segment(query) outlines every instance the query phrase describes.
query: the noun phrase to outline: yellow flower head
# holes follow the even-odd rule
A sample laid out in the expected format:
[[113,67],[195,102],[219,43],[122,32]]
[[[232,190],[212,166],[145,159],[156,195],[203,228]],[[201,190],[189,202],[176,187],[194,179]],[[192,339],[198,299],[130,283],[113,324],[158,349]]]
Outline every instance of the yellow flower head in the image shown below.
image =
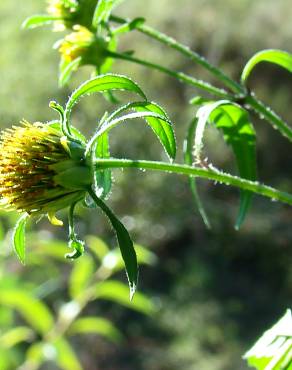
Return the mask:
[[94,34],[86,28],[82,26],[76,25],[73,32],[66,36],[61,43],[59,47],[59,51],[62,57],[66,62],[70,62],[81,56],[81,57],[85,55],[92,45],[94,44],[95,38]]
[[81,58],[80,65],[88,64],[99,65],[103,64],[107,54],[107,48],[108,44],[104,39],[97,37],[85,27],[76,24],[73,28],[73,32],[66,36],[61,42],[57,44],[62,59],[65,63],[69,63],[79,58]]
[[61,31],[65,29],[67,27],[71,28],[70,27],[74,22],[74,17],[78,11],[79,9],[79,1],[73,0],[48,0],[48,4],[47,11],[49,14],[53,16],[61,19],[60,21],[56,21],[55,24],[54,30],[57,31]]
[[3,131],[0,140],[0,205],[8,210],[15,210],[22,212],[41,214],[48,213],[53,219],[54,212],[66,207],[84,197],[86,185],[90,183],[90,171],[82,162],[84,146],[78,142],[70,141],[62,135],[59,124],[55,125],[39,123],[31,124],[25,121],[19,126],[14,126]]

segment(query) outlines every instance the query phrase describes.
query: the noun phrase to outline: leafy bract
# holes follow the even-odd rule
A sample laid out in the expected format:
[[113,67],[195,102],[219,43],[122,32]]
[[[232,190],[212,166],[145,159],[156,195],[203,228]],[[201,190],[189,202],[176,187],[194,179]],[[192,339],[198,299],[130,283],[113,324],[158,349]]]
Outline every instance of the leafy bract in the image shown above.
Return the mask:
[[96,334],[101,336],[113,342],[120,342],[122,339],[122,335],[120,332],[109,320],[94,316],[96,317],[83,317],[74,321],[69,330],[69,335],[84,334]]
[[[193,146],[197,123],[197,118],[194,118],[191,122],[188,131],[187,138],[185,139],[184,146],[184,160],[185,164],[192,166],[194,161],[193,158]],[[189,182],[191,190],[196,207],[197,207],[200,214],[205,225],[209,230],[211,227],[209,220],[202,203],[198,193],[195,177],[191,176],[189,178]]]
[[270,329],[264,333],[261,337],[255,344],[244,356],[250,366],[254,367],[258,370],[292,370],[292,317],[291,310],[287,310],[286,314]]
[[275,64],[280,66],[286,69],[290,72],[292,72],[292,54],[285,51],[273,49],[267,49],[269,50],[264,50],[257,53],[248,61],[244,68],[241,76],[241,80],[243,84],[245,84],[250,74],[254,68],[257,64],[263,62],[267,62]]
[[25,214],[21,216],[16,225],[14,230],[13,239],[14,249],[18,257],[22,264],[25,264],[25,229],[27,220],[29,216],[28,214]]
[[119,282],[109,280],[104,282],[96,284],[95,289],[95,295],[94,299],[104,299],[112,301],[139,312],[146,314],[153,314],[155,310],[154,306],[151,300],[142,293],[136,292],[134,299],[131,301],[129,301],[128,296],[128,290],[126,285]]
[[95,9],[95,10],[92,22],[93,27],[97,28],[101,23],[107,22],[112,11],[114,7],[115,6],[122,2],[122,0],[99,0]]
[[[252,181],[256,179],[256,136],[255,131],[251,122],[247,111],[238,105],[228,101],[223,100],[215,103],[207,104],[198,110],[197,114],[198,120],[195,137],[195,155],[199,161],[202,148],[203,135],[207,122],[211,122],[215,124],[217,128],[223,131],[224,140],[232,147],[236,160],[240,176]],[[240,207],[235,227],[238,229],[244,220],[247,211],[251,202],[252,193],[243,189],[241,192]]]
[[135,93],[139,95],[144,99],[147,100],[146,96],[141,89],[137,84],[127,77],[121,75],[113,74],[104,74],[106,75],[101,75],[89,80],[84,83],[73,92],[68,101],[65,108],[65,118],[63,124],[63,131],[66,133],[70,132],[70,116],[72,108],[76,105],[79,99],[83,96],[98,92],[103,93],[107,91],[117,90],[128,91]]
[[40,14],[38,15],[34,15],[30,17],[29,17],[23,22],[22,27],[22,28],[27,29],[35,28],[41,26],[46,25],[44,24],[49,24],[55,21],[62,20],[62,19],[63,18],[50,15],[44,15]]
[[132,239],[131,238],[126,228],[125,227],[112,211],[101,199],[97,197],[93,191],[90,191],[90,194],[98,207],[106,214],[110,222],[116,233],[117,238],[122,257],[124,261],[130,289],[130,300],[132,299],[135,293],[137,287],[138,275],[138,269],[137,258]]

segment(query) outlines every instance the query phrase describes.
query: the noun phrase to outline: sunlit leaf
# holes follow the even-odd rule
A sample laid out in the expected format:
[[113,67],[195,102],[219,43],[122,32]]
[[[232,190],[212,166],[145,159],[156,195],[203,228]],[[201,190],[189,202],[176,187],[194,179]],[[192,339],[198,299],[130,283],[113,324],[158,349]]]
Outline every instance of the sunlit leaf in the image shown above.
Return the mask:
[[[111,190],[112,180],[111,170],[109,169],[95,171],[94,176],[94,185],[96,194],[104,200]],[[94,151],[95,153],[95,158],[110,158],[109,144],[109,140],[108,135],[109,134],[105,133],[97,138],[96,142],[96,146]]]
[[69,286],[70,296],[73,298],[77,298],[88,285],[89,282],[92,277],[94,270],[94,264],[92,258],[84,254],[83,258],[79,259],[74,263],[72,271],[70,275],[70,279]]
[[54,348],[55,347],[57,352],[56,359],[56,364],[63,370],[82,370],[82,366],[79,361],[75,353],[70,344],[65,338],[61,337],[59,338],[53,342]]
[[10,348],[16,345],[21,342],[28,341],[32,340],[34,338],[34,334],[33,330],[27,327],[23,326],[19,326],[11,329],[7,331],[0,336],[0,347],[5,348]]
[[[187,136],[187,137],[184,143],[184,160],[185,164],[192,166],[194,161],[193,156],[193,151],[194,139],[196,130],[197,122],[197,118],[196,118],[191,121],[188,131]],[[205,225],[209,230],[211,227],[209,220],[202,203],[198,193],[196,181],[195,177],[191,176],[190,175],[189,180],[190,188],[192,193],[195,204],[200,214]]]
[[109,251],[109,248],[104,241],[97,237],[92,235],[90,235],[86,237],[86,244],[90,250],[91,250],[98,259],[99,261],[103,261],[102,260]]
[[81,64],[82,58],[80,57],[77,58],[68,63],[66,61],[65,63],[61,60],[59,68],[59,77],[58,81],[59,87],[61,87],[65,86],[68,82],[73,72],[76,71]]
[[[195,137],[195,156],[200,162],[200,155],[202,148],[204,130],[208,121],[214,123],[218,129],[223,131],[224,140],[232,147],[236,160],[240,176],[249,180],[256,180],[256,152],[255,148],[256,144],[256,136],[255,131],[249,117],[248,112],[237,104],[223,100],[215,103],[208,104],[199,109],[197,113],[198,121]],[[244,220],[247,211],[251,203],[252,193],[244,190],[241,193],[240,207],[235,227],[238,229]]]
[[25,264],[25,229],[27,220],[29,216],[28,214],[25,214],[21,216],[16,225],[14,230],[13,239],[14,249],[18,257],[22,264]]
[[133,242],[128,232],[125,227],[108,206],[99,198],[92,192],[91,195],[98,207],[100,207],[107,216],[110,221],[112,226],[115,230],[118,242],[122,257],[124,261],[130,289],[130,300],[132,299],[134,294],[136,290],[138,278],[138,271],[137,258],[134,247]]
[[109,280],[104,282],[96,284],[95,289],[95,299],[104,299],[109,300],[144,314],[152,314],[155,312],[155,308],[151,300],[147,296],[137,291],[132,301],[129,301],[128,296],[128,289],[126,285],[116,281],[111,281]]
[[95,9],[95,10],[92,22],[93,27],[97,28],[101,23],[106,22],[107,22],[112,11],[114,7],[115,6],[122,2],[124,0],[99,0]]
[[[169,118],[165,112],[160,106],[155,103],[151,102],[134,102],[123,106],[110,115],[105,123],[99,130],[96,136],[98,136],[108,131],[114,127],[118,124],[123,122],[128,119],[143,118],[147,122],[154,132],[162,144],[166,152],[172,160],[174,159],[176,154],[176,143],[174,131],[173,126]],[[121,115],[124,111],[133,110],[138,113],[133,113]]]
[[270,329],[264,333],[261,337],[255,344],[244,356],[249,365],[259,370],[292,370],[292,317],[291,310],[287,310],[286,314]]
[[69,330],[69,335],[84,334],[96,334],[106,338],[107,339],[114,342],[120,342],[122,339],[122,335],[118,329],[107,319],[102,318],[96,317],[85,317],[78,319],[74,321]]
[[18,311],[30,325],[33,328],[37,331],[43,334],[48,332],[52,328],[54,320],[49,310],[46,305],[42,302],[33,297],[28,293],[19,289],[8,289],[2,288],[0,296],[0,304],[14,309]]
[[258,63],[265,62],[273,63],[282,67],[292,73],[292,54],[285,51],[273,49],[267,49],[269,50],[264,50],[257,53],[251,58],[245,66],[242,73],[241,78],[242,83],[245,84],[250,74],[254,68]]
[[27,29],[34,28],[48,24],[49,24],[55,21],[60,20],[63,18],[49,15],[33,15],[25,20],[22,25],[22,28]]

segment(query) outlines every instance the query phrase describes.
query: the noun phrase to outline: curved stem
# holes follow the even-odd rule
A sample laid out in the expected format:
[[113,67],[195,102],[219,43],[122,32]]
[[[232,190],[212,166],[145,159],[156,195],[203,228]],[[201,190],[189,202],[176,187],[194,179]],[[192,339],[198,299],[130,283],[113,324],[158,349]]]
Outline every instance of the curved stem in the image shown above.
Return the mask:
[[[239,84],[230,78],[223,72],[221,70],[210,63],[203,57],[197,53],[193,51],[188,47],[180,43],[173,38],[163,33],[143,24],[137,24],[135,29],[144,34],[176,50],[182,54],[186,56],[191,60],[200,65],[207,70],[217,78],[235,93],[243,93],[244,91],[243,87]],[[111,20],[121,24],[130,22],[129,21],[115,16],[111,16]]]
[[208,83],[201,80],[196,79],[181,72],[174,71],[163,66],[137,58],[127,54],[118,53],[116,52],[108,51],[108,56],[113,58],[125,60],[131,62],[145,66],[159,71],[195,87],[206,91],[215,96],[222,98],[229,99],[233,100],[233,96],[226,91],[222,89],[215,87]]
[[291,141],[292,141],[292,128],[288,126],[288,124],[273,111],[272,110],[272,109],[268,107],[256,98],[254,94],[250,94],[252,95],[248,95],[245,99],[246,104],[250,106],[261,118],[264,118],[271,123],[274,128],[280,131],[282,135],[286,137]]
[[271,187],[261,184],[258,182],[251,181],[227,174],[214,168],[210,168],[208,169],[184,165],[153,161],[140,160],[118,159],[99,159],[94,162],[95,169],[118,168],[134,168],[166,172],[186,175],[191,176],[199,177],[237,187],[241,189],[250,191],[266,197],[292,205],[292,195],[288,193],[280,191]]

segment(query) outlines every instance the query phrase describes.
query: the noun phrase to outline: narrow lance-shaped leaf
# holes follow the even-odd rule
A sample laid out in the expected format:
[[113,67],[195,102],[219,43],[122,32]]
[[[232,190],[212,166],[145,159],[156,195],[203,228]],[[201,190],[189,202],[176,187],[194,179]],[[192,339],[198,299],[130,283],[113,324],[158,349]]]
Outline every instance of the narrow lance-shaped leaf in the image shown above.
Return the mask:
[[101,23],[106,22],[107,22],[113,8],[115,6],[122,2],[122,0],[99,0],[95,9],[93,18],[92,23],[93,27],[97,28]]
[[[191,122],[188,131],[187,137],[184,143],[184,160],[185,164],[189,165],[193,165],[193,154],[192,156],[195,132],[197,123],[197,118],[194,118]],[[198,193],[196,182],[196,179],[192,176],[189,177],[189,182],[194,201],[202,218],[205,225],[209,230],[211,227],[209,220],[202,203]]]
[[65,86],[68,82],[73,72],[77,70],[81,63],[82,57],[79,57],[70,62],[65,61],[61,60],[59,68],[59,77],[58,81],[59,87],[61,87]]
[[292,54],[285,51],[272,49],[267,49],[269,50],[264,50],[257,53],[248,61],[244,68],[241,76],[241,80],[243,84],[245,84],[250,74],[254,68],[257,64],[263,62],[267,62],[275,64],[280,66],[286,69],[290,72],[292,72]]
[[[219,102],[208,104],[199,109],[197,115],[199,119],[196,132],[195,145],[196,154],[199,156],[202,148],[202,142],[204,129],[208,121],[213,122],[217,128],[223,131],[224,140],[231,145],[235,156],[239,172],[241,177],[251,180],[256,180],[256,152],[255,148],[256,144],[256,135],[252,124],[250,120],[248,112],[234,103],[226,101],[219,101]],[[243,190],[241,192],[240,207],[235,226],[237,230],[241,226],[251,202],[252,194],[251,192]]]
[[98,207],[100,207],[110,220],[111,224],[115,231],[123,259],[124,261],[130,289],[130,299],[132,299],[134,294],[136,290],[138,278],[138,269],[137,258],[132,239],[129,234],[125,227],[108,206],[99,198],[95,194],[90,188],[89,193],[95,202]]
[[49,15],[33,15],[25,20],[22,25],[22,28],[27,29],[35,28],[41,26],[52,23],[52,22],[57,21],[62,19],[63,18]]
[[13,239],[14,249],[18,257],[22,264],[25,264],[25,229],[27,220],[29,216],[28,214],[25,214],[21,216],[16,225],[14,230]]
[[[174,159],[176,155],[176,143],[173,125],[168,116],[162,108],[157,104],[153,102],[134,102],[125,105],[121,107],[109,116],[104,124],[97,133],[99,136],[102,132],[107,131],[112,128],[119,123],[123,122],[126,119],[138,118],[142,118],[146,121],[162,144],[166,152],[171,159]],[[129,114],[121,116],[122,113],[131,110],[137,112],[137,115],[133,114]]]
[[[106,169],[104,170],[95,171],[94,176],[94,185],[96,194],[104,200],[111,190],[112,180],[111,169]],[[95,153],[95,159],[100,158],[108,158],[110,157],[108,133],[105,133],[100,136],[96,142],[96,147],[94,151]]]
[[82,96],[88,95],[97,92],[103,93],[107,91],[117,90],[128,91],[135,93],[139,95],[144,99],[147,100],[146,96],[138,85],[130,79],[126,77],[121,75],[111,74],[104,74],[106,75],[101,75],[87,81],[74,91],[70,97],[66,105],[65,112],[65,118],[63,122],[63,130],[66,134],[70,133],[70,117],[71,111],[74,106]]

